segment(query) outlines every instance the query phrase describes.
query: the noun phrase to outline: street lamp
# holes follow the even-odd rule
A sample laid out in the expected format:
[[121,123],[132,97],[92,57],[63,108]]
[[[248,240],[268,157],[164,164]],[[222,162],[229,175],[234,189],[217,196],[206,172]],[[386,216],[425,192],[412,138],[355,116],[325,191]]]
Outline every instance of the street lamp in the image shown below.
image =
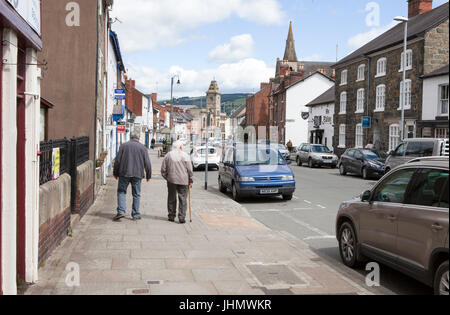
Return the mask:
[[404,136],[405,114],[406,95],[406,74],[407,52],[407,48],[408,26],[408,18],[400,16],[398,16],[393,19],[396,21],[404,23],[405,27],[404,34],[404,41],[403,62],[402,66],[403,72],[403,82],[402,80],[403,87],[403,91],[401,99],[402,99],[401,104],[401,124],[400,131],[401,129],[400,138],[402,142],[404,140]]
[[[171,105],[170,122],[170,127],[173,128],[174,128],[173,121],[173,112],[174,102],[173,95],[174,79],[177,78],[177,85],[179,85],[181,84],[179,75],[173,75],[175,76],[171,77]],[[172,146],[172,143],[171,144]]]

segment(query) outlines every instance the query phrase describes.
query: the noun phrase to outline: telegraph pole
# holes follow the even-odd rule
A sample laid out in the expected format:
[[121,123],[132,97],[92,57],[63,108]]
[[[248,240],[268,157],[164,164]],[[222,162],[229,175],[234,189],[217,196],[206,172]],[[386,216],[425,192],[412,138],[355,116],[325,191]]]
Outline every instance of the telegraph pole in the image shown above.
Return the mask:
[[206,154],[205,173],[205,190],[208,190],[208,163],[209,149],[208,144],[209,146],[209,130],[210,124],[211,114],[208,110],[206,126]]

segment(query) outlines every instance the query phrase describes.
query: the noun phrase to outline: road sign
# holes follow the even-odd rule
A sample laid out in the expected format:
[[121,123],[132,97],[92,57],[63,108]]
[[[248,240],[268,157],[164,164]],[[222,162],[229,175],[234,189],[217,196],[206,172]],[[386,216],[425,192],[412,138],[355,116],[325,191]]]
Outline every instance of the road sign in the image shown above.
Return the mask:
[[365,128],[371,128],[371,117],[366,117],[368,116],[364,117],[363,116],[362,123],[362,127]]
[[118,133],[125,133],[126,129],[126,126],[124,125],[120,125],[117,127]]
[[123,89],[116,89],[115,92],[115,99],[118,100],[125,100],[125,95],[126,91]]

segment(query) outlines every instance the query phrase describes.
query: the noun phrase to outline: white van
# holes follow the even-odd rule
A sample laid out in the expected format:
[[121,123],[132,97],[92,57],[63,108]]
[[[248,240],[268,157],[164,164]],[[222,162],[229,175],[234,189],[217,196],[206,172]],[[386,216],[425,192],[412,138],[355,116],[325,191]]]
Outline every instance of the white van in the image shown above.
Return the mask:
[[438,156],[449,156],[449,139],[418,138],[413,138],[411,139],[405,139],[397,148],[397,149],[389,153],[389,157],[387,158],[386,163],[385,172],[387,173],[391,170],[398,166],[406,163],[414,159],[419,157]]

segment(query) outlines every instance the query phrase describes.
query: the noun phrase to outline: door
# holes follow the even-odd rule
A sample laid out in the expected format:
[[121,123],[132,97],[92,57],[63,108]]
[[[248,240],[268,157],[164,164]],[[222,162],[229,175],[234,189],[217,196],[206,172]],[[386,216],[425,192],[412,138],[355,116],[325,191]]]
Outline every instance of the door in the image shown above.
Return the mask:
[[352,173],[354,172],[355,154],[356,150],[352,150],[349,150],[347,154],[345,155],[344,166],[346,171],[350,173]]
[[394,256],[397,248],[398,216],[403,207],[406,193],[414,173],[416,169],[403,169],[395,172],[378,184],[373,191],[370,203],[364,204],[364,208],[360,212],[360,243],[369,247],[370,250],[374,250],[379,254],[387,256]]
[[364,157],[360,150],[356,150],[355,152],[355,156],[353,160],[352,167],[353,172],[358,175],[361,174],[362,168],[364,164]]
[[448,170],[430,169],[423,169],[416,173],[414,182],[406,200],[405,206],[399,214],[397,251],[400,261],[406,265],[411,265],[418,268],[428,269],[428,265],[429,259],[434,249],[444,247],[448,231],[449,214],[448,191],[449,185],[448,181],[449,175]]

